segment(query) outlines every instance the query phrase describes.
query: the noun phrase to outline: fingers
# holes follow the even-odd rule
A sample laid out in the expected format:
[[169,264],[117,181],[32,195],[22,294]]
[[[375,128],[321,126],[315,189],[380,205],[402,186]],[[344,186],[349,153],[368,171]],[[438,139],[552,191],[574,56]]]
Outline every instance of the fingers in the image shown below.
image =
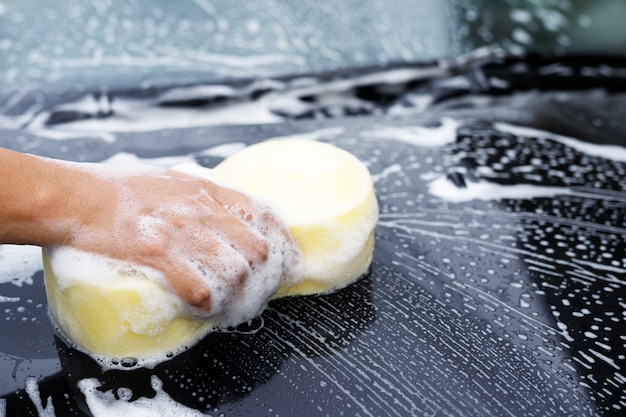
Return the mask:
[[[243,298],[251,296],[248,280],[251,274],[257,274],[265,284],[254,283],[262,287],[277,288],[285,273],[279,269],[292,262],[299,250],[287,228],[277,219],[272,210],[244,194],[215,184],[209,181],[191,177],[181,173],[172,173],[171,177],[161,177],[169,180],[170,187],[166,190],[161,186],[158,198],[150,193],[150,204],[144,206],[151,215],[163,222],[149,223],[158,227],[154,234],[161,237],[160,243],[150,255],[152,266],[162,271],[174,292],[191,308],[193,313],[206,317],[228,314],[227,310],[243,303]],[[141,182],[151,179],[144,177]]]
[[292,265],[286,266],[284,273],[284,279],[288,280],[298,275],[302,262],[302,254],[298,243],[290,231],[273,210],[250,197],[235,190],[213,184],[213,198],[234,216],[240,219],[245,223],[250,225],[266,238],[265,241],[272,240],[275,246],[278,245],[283,253],[290,261]]
[[245,223],[252,226],[262,234],[270,234],[274,231],[279,231],[291,240],[293,239],[286,227],[278,219],[270,207],[265,206],[254,200],[251,197],[231,189],[216,186],[214,193],[214,199],[234,216],[240,219]]
[[264,262],[267,258],[267,245],[263,237],[221,208],[212,210],[210,216],[206,216],[195,228],[186,225],[183,229],[185,233],[173,237],[167,256],[176,262],[179,272],[175,274],[167,274],[172,286],[181,299],[194,309],[196,314],[207,317],[223,313],[224,306],[229,300],[233,300],[242,292],[253,266]]
[[251,267],[261,264],[267,261],[269,246],[266,237],[253,227],[234,216],[225,208],[221,208],[211,219],[211,232],[217,236],[227,245],[242,255]]
[[247,196],[238,192],[212,184],[212,192],[211,199],[221,206],[221,210],[216,213],[217,218],[212,227],[222,238],[229,242],[230,246],[244,255],[249,261],[250,266],[261,264],[267,261],[269,249],[267,238],[259,220],[264,218],[263,208]]
[[216,246],[208,252],[210,256],[203,256],[207,253],[196,253],[193,257],[189,256],[179,259],[178,263],[173,264],[166,278],[174,291],[183,301],[191,307],[196,314],[207,317],[223,312],[224,305],[241,293],[250,272],[247,259],[224,242],[219,242]]
[[212,303],[211,290],[205,282],[193,273],[182,271],[183,272],[174,275],[170,274],[167,275],[169,284],[170,284],[177,295],[187,304],[203,313],[209,313],[212,308]]

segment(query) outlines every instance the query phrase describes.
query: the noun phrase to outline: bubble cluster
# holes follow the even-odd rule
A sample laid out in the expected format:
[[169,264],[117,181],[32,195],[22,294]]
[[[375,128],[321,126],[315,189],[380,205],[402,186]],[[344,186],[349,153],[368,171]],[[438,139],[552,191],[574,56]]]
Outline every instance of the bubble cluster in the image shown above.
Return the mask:
[[[395,264],[408,278],[441,297],[430,302],[443,302],[459,316],[436,320],[449,325],[428,327],[438,335],[424,340],[442,340],[444,331],[466,316],[479,317],[484,321],[480,329],[455,333],[457,341],[443,348],[452,350],[441,356],[465,357],[472,342],[465,339],[483,331],[495,349],[502,343],[504,350],[497,355],[512,366],[517,355],[524,365],[537,369],[535,385],[550,384],[553,373],[574,395],[576,406],[591,412],[584,400],[588,395],[600,408],[613,411],[626,409],[624,369],[626,365],[624,334],[626,327],[623,316],[626,233],[624,222],[626,207],[621,191],[626,187],[625,168],[621,151],[557,136],[546,132],[527,130],[500,125],[501,129],[477,123],[460,127],[456,142],[447,146],[444,152],[430,156],[422,148],[419,169],[411,171],[409,158],[399,154],[390,161],[406,168],[377,184],[384,189],[381,224],[398,238]],[[406,188],[413,188],[420,211],[413,211],[400,199],[412,197]],[[493,387],[494,370],[484,384]],[[420,302],[412,298],[405,306],[414,306]],[[421,349],[434,349],[426,343]],[[394,193],[396,187],[404,192]]]

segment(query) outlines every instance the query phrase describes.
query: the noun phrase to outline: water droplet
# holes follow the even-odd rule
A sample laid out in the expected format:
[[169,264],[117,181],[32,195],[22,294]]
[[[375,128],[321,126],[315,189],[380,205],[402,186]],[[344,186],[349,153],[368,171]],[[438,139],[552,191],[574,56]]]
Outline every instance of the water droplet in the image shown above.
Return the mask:
[[132,399],[133,393],[131,389],[127,387],[119,387],[117,390],[116,395],[117,399],[125,401],[129,401]]
[[128,358],[123,358],[120,362],[121,366],[124,367],[128,368],[133,367],[137,365],[138,361],[136,358],[126,357]]

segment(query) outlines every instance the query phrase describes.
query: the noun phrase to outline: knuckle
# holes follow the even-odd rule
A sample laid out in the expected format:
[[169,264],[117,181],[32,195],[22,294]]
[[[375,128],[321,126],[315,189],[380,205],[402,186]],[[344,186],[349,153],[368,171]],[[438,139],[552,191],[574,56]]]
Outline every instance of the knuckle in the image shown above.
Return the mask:
[[234,272],[234,281],[236,286],[238,287],[242,287],[245,283],[247,279],[248,275],[248,269],[245,265],[241,264]]
[[256,247],[256,254],[259,261],[263,263],[267,261],[269,254],[269,245],[268,240],[264,239],[260,241]]
[[250,241],[247,255],[248,263],[250,267],[254,267],[258,265],[263,264],[267,262],[269,256],[270,246],[266,238],[262,237],[259,237]]
[[200,308],[208,310],[210,306],[211,295],[211,291],[206,287],[201,287],[194,290],[190,293],[187,301],[191,306]]

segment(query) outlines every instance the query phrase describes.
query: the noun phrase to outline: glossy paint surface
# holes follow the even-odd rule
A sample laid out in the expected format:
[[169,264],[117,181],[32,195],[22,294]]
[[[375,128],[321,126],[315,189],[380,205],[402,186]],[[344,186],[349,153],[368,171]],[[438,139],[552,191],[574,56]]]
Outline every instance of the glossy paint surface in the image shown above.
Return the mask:
[[[116,114],[50,123],[50,109],[30,116],[32,129],[4,129],[0,145],[52,157],[111,163],[133,161],[169,165],[192,159],[210,168],[236,149],[267,138],[297,135],[333,143],[353,153],[370,167],[381,209],[374,262],[368,274],[352,286],[331,295],[274,301],[260,318],[231,332],[211,334],[193,349],[153,369],[106,371],[56,337],[49,321],[36,248],[1,247],[0,307],[3,311],[0,348],[0,408],[8,415],[106,415],[106,409],[138,414],[152,406],[184,415],[289,415],[614,416],[626,413],[626,193],[626,148],[622,147],[626,132],[621,115],[626,103],[619,71],[614,71],[604,88],[531,91],[510,87],[520,81],[512,67],[474,68],[461,76],[432,79],[428,102],[423,78],[398,81],[397,74],[374,86],[378,99],[392,78],[403,92],[392,103],[376,100],[358,117],[333,117],[335,109],[350,113],[354,90],[361,92],[359,105],[365,106],[360,83],[341,84],[344,100],[339,107],[317,106],[317,118],[269,111],[277,119],[261,124],[246,124],[244,111],[238,125],[214,126],[210,121],[188,128],[158,126],[130,132],[120,128]],[[526,68],[538,84],[557,69],[574,68],[562,63]],[[483,94],[475,94],[482,73],[492,77]],[[576,67],[558,80],[565,87],[582,68]],[[337,91],[337,84],[319,82],[316,91]],[[70,104],[72,111],[89,114],[87,108]],[[79,126],[84,121],[98,123],[99,128]]]

